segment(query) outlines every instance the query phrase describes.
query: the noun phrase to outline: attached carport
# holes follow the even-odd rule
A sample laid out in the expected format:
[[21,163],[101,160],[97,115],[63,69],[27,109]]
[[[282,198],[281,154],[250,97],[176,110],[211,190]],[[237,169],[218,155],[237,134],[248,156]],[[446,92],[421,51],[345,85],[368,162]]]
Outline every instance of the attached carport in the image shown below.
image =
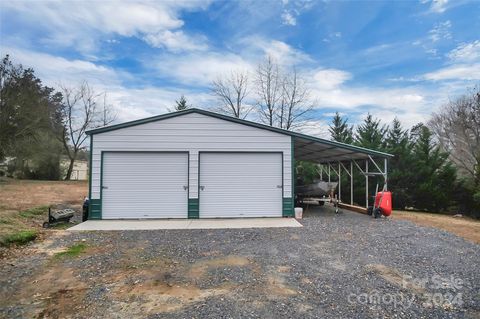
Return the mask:
[[[386,188],[388,177],[388,159],[394,155],[352,145],[326,140],[292,132],[293,137],[294,161],[306,161],[319,164],[319,179],[329,181],[334,180],[338,181],[338,200],[354,206],[354,173],[356,169],[364,176],[365,182],[365,208],[369,207],[369,177],[378,176],[382,176]],[[341,191],[342,187],[350,187],[350,198],[345,200],[341,197]],[[342,177],[344,173],[348,178],[350,182],[346,185],[342,185]]]
[[[295,161],[308,161],[320,164],[318,168],[321,179],[328,180],[339,179],[338,192],[341,201],[341,179],[343,174],[350,175],[350,186],[353,190],[354,169],[358,169],[364,175],[367,185],[369,176],[382,175],[386,182],[388,154],[281,129],[199,109],[189,109],[105,127],[89,131],[90,141],[89,219],[97,219],[240,218],[271,217],[292,217],[294,213],[296,172]],[[368,191],[365,202],[368,207]],[[354,204],[352,195],[349,203]]]

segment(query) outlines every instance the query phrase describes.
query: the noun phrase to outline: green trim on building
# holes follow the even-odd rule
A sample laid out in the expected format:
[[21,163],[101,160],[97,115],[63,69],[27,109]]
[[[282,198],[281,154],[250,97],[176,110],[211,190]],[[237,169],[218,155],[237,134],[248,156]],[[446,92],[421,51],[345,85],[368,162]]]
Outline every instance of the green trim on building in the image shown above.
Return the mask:
[[283,201],[283,209],[282,216],[285,217],[294,217],[294,202],[292,198],[285,198],[284,196]]
[[295,201],[296,197],[295,195],[296,179],[296,174],[295,159],[294,154],[295,156],[295,150],[294,145],[295,147],[294,141],[294,137],[292,137],[291,140],[291,179],[292,191],[291,195],[293,200],[292,207],[292,216],[296,215],[295,214],[294,210],[295,206]]
[[102,219],[102,208],[103,204],[102,200],[103,196],[103,183],[104,159],[104,151],[102,151],[101,154],[100,173],[100,199],[98,200],[99,202],[98,215],[98,219]]
[[286,135],[301,138],[320,143],[332,146],[359,152],[376,156],[387,157],[393,157],[393,155],[352,145],[342,143],[328,140],[311,136],[266,125],[225,115],[203,110],[201,109],[191,108],[186,110],[165,114],[147,118],[104,127],[87,131],[86,134],[95,134],[143,124],[179,116],[192,113],[196,113],[217,118],[236,123],[267,130]]
[[88,219],[102,219],[101,207],[101,200],[99,199],[90,199],[89,204],[89,215]]
[[199,199],[197,198],[189,198],[188,201],[188,218],[191,219],[199,219]]
[[88,214],[88,219],[92,219],[93,214],[92,207],[92,161],[93,140],[93,135],[90,135],[90,143],[89,162],[89,168],[88,166],[89,172],[89,193],[88,197],[89,201]]

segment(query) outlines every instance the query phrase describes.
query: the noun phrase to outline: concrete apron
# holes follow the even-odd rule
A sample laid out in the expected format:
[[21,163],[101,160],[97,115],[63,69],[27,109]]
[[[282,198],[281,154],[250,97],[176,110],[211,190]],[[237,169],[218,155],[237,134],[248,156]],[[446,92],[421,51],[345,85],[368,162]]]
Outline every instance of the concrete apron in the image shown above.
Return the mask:
[[154,230],[177,229],[230,229],[253,228],[270,228],[293,227],[304,227],[298,221],[293,218],[241,218],[237,219],[187,219],[183,220],[179,219],[163,220],[159,219],[145,220],[89,220],[74,226],[68,229],[70,231],[88,231],[99,230],[103,231],[120,230]]

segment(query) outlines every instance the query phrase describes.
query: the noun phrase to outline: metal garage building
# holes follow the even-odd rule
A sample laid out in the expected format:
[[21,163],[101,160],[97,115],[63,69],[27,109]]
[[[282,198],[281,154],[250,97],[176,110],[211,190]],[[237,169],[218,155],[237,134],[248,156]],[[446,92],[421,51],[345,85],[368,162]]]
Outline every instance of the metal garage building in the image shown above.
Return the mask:
[[321,163],[332,157],[336,160],[366,159],[372,156],[387,158],[387,154],[334,142],[198,109],[187,110],[101,128],[89,131],[91,147],[89,193],[90,202],[89,219],[185,218],[271,217],[293,216],[294,190],[293,160],[308,160]]

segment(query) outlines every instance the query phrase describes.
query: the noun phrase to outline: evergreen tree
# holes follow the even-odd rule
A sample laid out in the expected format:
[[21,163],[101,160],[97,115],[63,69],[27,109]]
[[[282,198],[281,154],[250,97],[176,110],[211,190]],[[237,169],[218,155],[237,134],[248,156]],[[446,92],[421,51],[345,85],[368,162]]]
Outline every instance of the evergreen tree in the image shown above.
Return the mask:
[[442,151],[432,137],[432,133],[424,124],[419,124],[413,128],[411,134],[414,140],[412,152],[412,159],[413,157],[411,172],[414,172],[412,183],[412,203],[415,208],[433,211],[445,210],[451,205],[452,201],[451,189],[456,179],[456,170],[448,159],[448,154]]
[[353,127],[348,125],[347,122],[348,119],[343,119],[337,111],[332,119],[332,123],[329,127],[329,131],[331,135],[332,140],[339,142],[350,144],[353,142]]
[[409,140],[409,135],[407,130],[403,129],[399,120],[395,118],[387,132],[386,143],[386,151],[395,156],[389,159],[388,172],[388,180],[389,188],[394,190],[392,202],[395,208],[403,209],[407,206],[411,206],[411,182],[413,173],[410,166],[411,166],[412,160],[411,155],[412,145]]
[[9,175],[22,178],[58,179],[60,175],[59,160],[62,146],[57,138],[62,135],[63,126],[60,115],[62,96],[51,88],[44,86],[32,69],[25,69],[20,65],[14,65],[7,54],[0,63],[0,160],[6,157],[12,158],[8,171]]
[[375,150],[384,150],[385,146],[385,137],[387,130],[386,126],[381,124],[381,121],[373,118],[371,114],[368,114],[363,123],[357,127],[355,138],[355,144],[359,146]]
[[184,95],[182,95],[179,100],[175,101],[174,111],[180,111],[188,109],[190,106],[188,104],[186,99]]

